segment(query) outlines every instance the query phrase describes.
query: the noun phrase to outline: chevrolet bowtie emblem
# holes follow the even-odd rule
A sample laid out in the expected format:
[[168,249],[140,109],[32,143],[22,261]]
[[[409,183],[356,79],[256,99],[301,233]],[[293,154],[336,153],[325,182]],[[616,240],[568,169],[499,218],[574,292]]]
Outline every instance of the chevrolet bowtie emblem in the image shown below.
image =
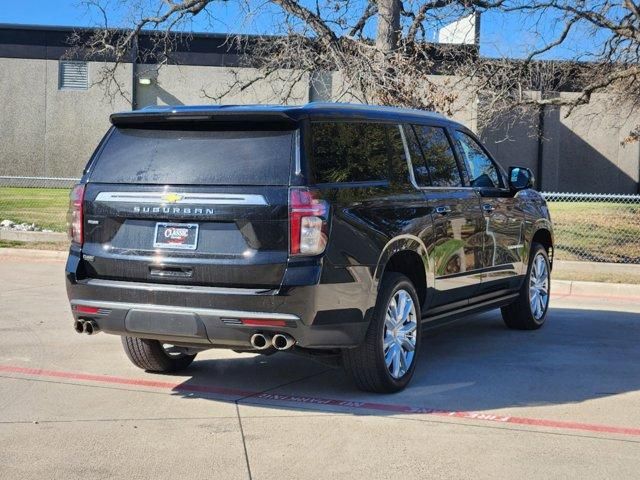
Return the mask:
[[161,197],[163,202],[168,203],[175,203],[183,199],[184,197],[185,196],[175,193],[170,193],[166,194]]

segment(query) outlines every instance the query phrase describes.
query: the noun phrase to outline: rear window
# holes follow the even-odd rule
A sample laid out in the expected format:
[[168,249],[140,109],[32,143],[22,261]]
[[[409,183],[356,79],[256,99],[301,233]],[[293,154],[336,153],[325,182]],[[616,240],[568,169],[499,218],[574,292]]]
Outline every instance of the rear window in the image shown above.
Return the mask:
[[401,178],[407,167],[399,129],[397,125],[368,123],[326,122],[314,122],[312,126],[312,169],[316,183],[383,182],[393,181]]
[[115,183],[178,184],[201,185],[288,185],[294,144],[294,130],[267,131],[263,130],[240,131],[115,128],[110,136],[92,169],[90,180],[94,182]]

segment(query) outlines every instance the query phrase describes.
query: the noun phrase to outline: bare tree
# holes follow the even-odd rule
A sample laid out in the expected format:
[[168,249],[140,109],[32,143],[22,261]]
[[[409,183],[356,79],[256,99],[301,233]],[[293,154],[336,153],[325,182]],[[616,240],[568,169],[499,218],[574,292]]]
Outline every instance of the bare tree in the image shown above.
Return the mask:
[[[76,39],[76,45],[86,51],[112,60],[103,76],[104,85],[117,92],[122,90],[113,80],[118,65],[129,61],[137,38],[144,29],[154,32],[151,47],[139,50],[138,55],[160,65],[170,61],[177,42],[183,40],[194,17],[215,19],[220,8],[230,2],[250,14],[269,8],[276,11],[273,35],[252,37],[232,36],[228,41],[245,51],[241,66],[254,68],[257,74],[248,78],[238,70],[228,85],[216,92],[204,91],[204,95],[216,100],[241,92],[264,80],[278,86],[273,100],[283,102],[290,99],[296,84],[309,81],[317,87],[326,79],[324,72],[338,72],[341,86],[331,94],[336,99],[350,98],[361,102],[432,109],[451,114],[461,92],[482,101],[480,122],[487,124],[509,112],[509,118],[527,114],[543,105],[564,106],[568,115],[578,107],[589,103],[595,93],[609,93],[624,102],[636,104],[640,99],[640,58],[640,5],[634,0],[350,0],[270,0],[256,5],[252,0],[137,0],[127,3],[130,12],[118,26],[125,30],[110,30],[108,5],[102,0],[82,0],[84,4],[100,15],[102,28]],[[476,47],[437,45],[429,41],[438,28],[465,15],[493,10],[537,16],[540,23],[553,21],[555,37],[541,45],[535,45],[522,60],[481,58]],[[586,40],[574,57],[557,63],[543,58],[565,43],[578,31]],[[553,95],[560,90],[576,91],[576,96]],[[630,134],[630,140],[640,137],[639,126]],[[116,3],[121,10],[125,2]]]
[[[542,106],[564,107],[565,117],[571,115],[582,107],[590,103],[595,94],[607,94],[609,109],[614,106],[630,115],[637,111],[640,99],[640,4],[633,0],[551,0],[512,2],[504,6],[504,11],[525,13],[536,18],[538,22],[554,23],[555,35],[541,46],[532,48],[522,61],[480,59],[475,63],[464,66],[458,74],[471,76],[477,81],[476,92],[484,101],[492,105],[484,112],[489,118],[482,119],[485,124],[504,117],[503,112],[529,112]],[[579,48],[570,56],[561,61],[540,60],[568,42],[571,35],[579,39]],[[640,140],[640,126],[636,126],[630,133],[626,141]],[[559,95],[558,92],[573,92],[573,95]]]
[[399,0],[378,0],[378,19],[376,39],[376,48],[383,54],[390,54],[398,47],[398,43],[400,30],[400,18],[401,6]]
[[[286,101],[297,82],[323,82],[321,72],[339,72],[341,85],[335,95],[339,99],[351,98],[361,102],[414,107],[451,113],[457,95],[446,80],[434,80],[434,73],[456,74],[452,67],[438,73],[438,65],[454,62],[460,64],[472,61],[477,55],[477,48],[437,47],[427,41],[429,35],[448,22],[474,12],[500,7],[505,0],[434,0],[416,3],[412,0],[319,0],[314,3],[297,0],[267,0],[279,12],[274,35],[253,37],[232,36],[228,42],[245,50],[241,67],[254,67],[259,72],[250,78],[238,71],[227,87],[218,92],[203,92],[210,98],[220,100],[231,94],[240,92],[261,81],[277,80],[280,90],[274,93],[274,101]],[[99,14],[100,26],[94,33],[76,35],[74,55],[84,52],[111,60],[99,81],[116,93],[124,91],[113,78],[120,65],[130,61],[136,40],[145,29],[155,32],[152,47],[138,50],[139,56],[161,65],[170,61],[177,41],[186,39],[183,32],[194,16],[206,15],[215,19],[217,10],[226,2],[222,0],[165,0],[128,2],[131,13],[119,30],[110,29],[108,3],[101,0],[83,0],[83,4]],[[264,6],[251,4],[251,0],[236,0],[245,11],[251,12]],[[155,3],[155,9],[148,6]]]

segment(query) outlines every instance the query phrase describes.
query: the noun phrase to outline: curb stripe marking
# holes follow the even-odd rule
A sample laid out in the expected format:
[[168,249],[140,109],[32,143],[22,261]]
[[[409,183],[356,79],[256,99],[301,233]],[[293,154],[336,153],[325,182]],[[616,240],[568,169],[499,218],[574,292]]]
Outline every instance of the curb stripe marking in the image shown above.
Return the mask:
[[0,372],[16,373],[26,375],[85,381],[124,385],[140,386],[153,388],[168,389],[185,392],[190,392],[211,393],[232,396],[249,396],[254,395],[258,392],[241,390],[232,388],[200,385],[183,385],[170,382],[141,379],[136,379],[104,375],[73,372],[47,370],[43,369],[29,368],[8,365],[0,365]]
[[60,378],[90,382],[137,386],[172,390],[176,392],[218,394],[228,396],[239,396],[248,401],[252,399],[290,403],[331,406],[352,409],[382,411],[403,414],[421,414],[445,417],[495,422],[499,423],[581,431],[636,436],[640,436],[640,428],[602,425],[568,421],[564,421],[519,417],[481,412],[461,411],[450,411],[405,405],[333,399],[301,395],[296,395],[265,393],[218,386],[177,383],[162,381],[130,378],[74,372],[48,370],[7,365],[0,365],[0,372],[4,372],[41,377]]

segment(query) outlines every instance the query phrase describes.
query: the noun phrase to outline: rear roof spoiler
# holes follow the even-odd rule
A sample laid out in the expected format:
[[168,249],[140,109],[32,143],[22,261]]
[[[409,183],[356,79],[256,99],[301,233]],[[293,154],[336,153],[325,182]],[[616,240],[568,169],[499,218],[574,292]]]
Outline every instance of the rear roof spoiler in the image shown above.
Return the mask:
[[236,110],[226,111],[222,109],[216,109],[197,111],[181,111],[169,109],[165,110],[142,110],[130,112],[115,113],[110,116],[111,123],[115,126],[142,126],[146,124],[164,124],[188,122],[219,123],[251,122],[262,123],[281,123],[295,125],[298,120],[288,115],[283,111],[259,111],[253,110],[249,111]]
[[378,121],[399,123],[430,122],[459,125],[437,113],[424,111],[371,105],[313,102],[303,106],[287,105],[204,105],[188,106],[184,105],[160,107],[154,106],[140,110],[112,114],[110,118],[113,125],[118,126],[128,125],[135,126],[146,124],[158,124],[183,122],[226,123],[237,122],[235,123],[253,122],[257,123],[272,122],[277,125],[295,125],[302,119],[330,120]]

